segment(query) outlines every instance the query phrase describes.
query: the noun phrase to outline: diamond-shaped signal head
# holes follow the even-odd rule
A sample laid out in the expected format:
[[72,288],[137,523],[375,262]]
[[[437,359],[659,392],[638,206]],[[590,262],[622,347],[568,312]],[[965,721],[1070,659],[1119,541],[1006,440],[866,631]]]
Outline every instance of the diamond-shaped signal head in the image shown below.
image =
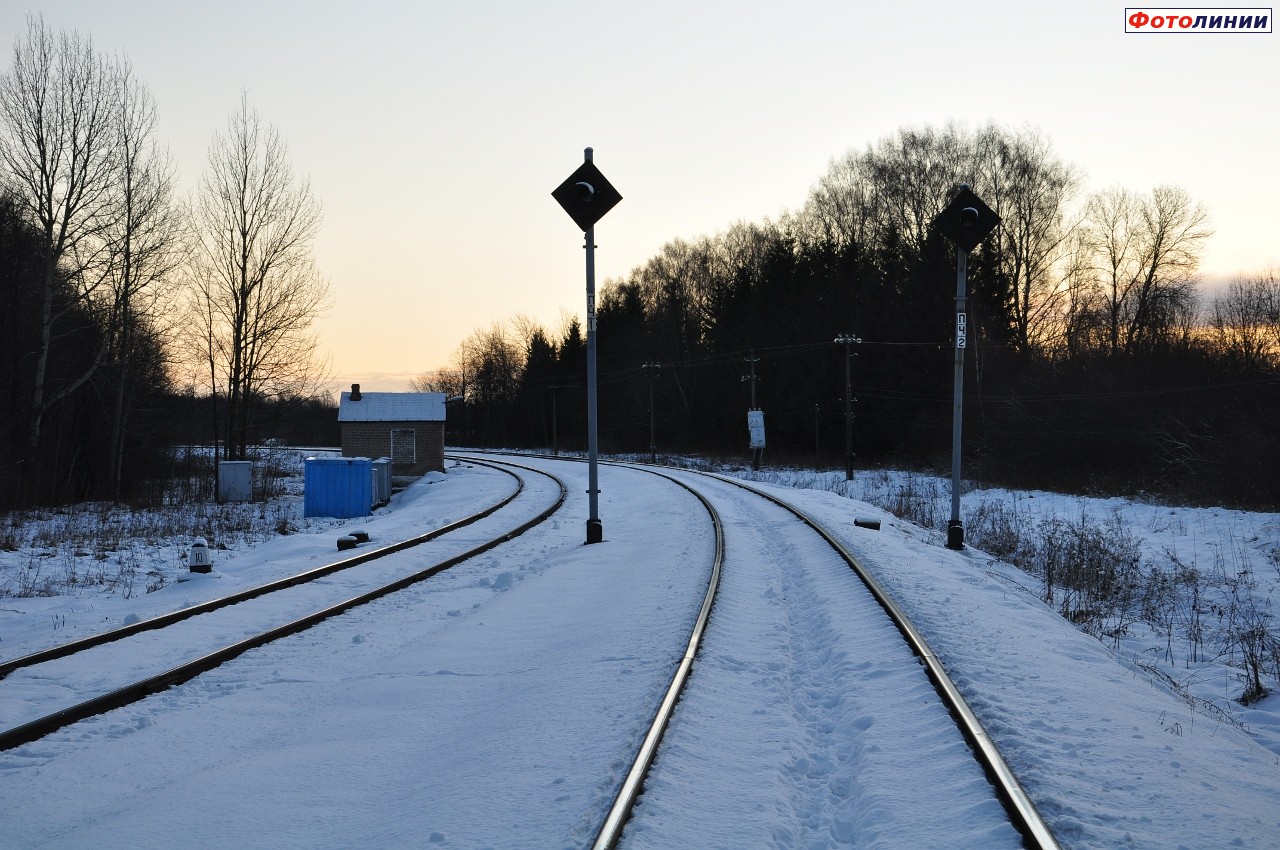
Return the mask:
[[967,186],[963,186],[960,191],[947,207],[934,220],[935,226],[959,248],[967,252],[972,250],[989,235],[1000,222],[1000,217],[993,211]]
[[592,162],[588,161],[579,166],[563,183],[552,192],[553,196],[584,232],[589,229],[623,198]]

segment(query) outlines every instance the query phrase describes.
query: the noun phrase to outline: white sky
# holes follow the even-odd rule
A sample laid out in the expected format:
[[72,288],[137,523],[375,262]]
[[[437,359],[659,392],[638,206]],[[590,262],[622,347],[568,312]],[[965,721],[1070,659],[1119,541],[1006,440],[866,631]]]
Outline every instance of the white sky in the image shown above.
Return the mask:
[[582,234],[549,195],[593,146],[596,163],[625,198],[596,228],[598,286],[642,263],[670,239],[714,234],[738,220],[758,221],[798,207],[832,159],[907,127],[958,121],[1036,127],[1085,174],[1089,191],[1117,184],[1142,192],[1164,182],[1180,185],[1209,209],[1217,233],[1204,256],[1203,271],[1213,279],[1280,266],[1280,179],[1274,161],[1280,56],[1276,34],[1125,35],[1123,3],[1034,4],[1005,2],[862,4],[834,0],[594,2],[368,2],[229,0],[200,5],[142,0],[110,5],[95,0],[0,0],[0,36],[6,56],[29,11],[42,12],[50,25],[88,32],[101,50],[125,52],[159,104],[161,136],[175,155],[184,192],[195,189],[213,133],[222,130],[243,89],[264,119],[277,126],[326,209],[317,260],[332,286],[335,307],[321,322],[321,354],[331,359],[336,384],[397,391],[418,374],[442,366],[471,331],[525,313],[557,333],[563,313],[585,314]]

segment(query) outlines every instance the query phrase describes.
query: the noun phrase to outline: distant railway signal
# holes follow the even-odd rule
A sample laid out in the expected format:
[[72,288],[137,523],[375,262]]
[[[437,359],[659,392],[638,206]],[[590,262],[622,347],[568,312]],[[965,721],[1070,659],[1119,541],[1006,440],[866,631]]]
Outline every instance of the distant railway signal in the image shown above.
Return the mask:
[[963,365],[968,336],[966,282],[968,254],[998,226],[1001,219],[965,184],[961,184],[959,191],[948,205],[934,220],[934,226],[957,246],[956,316],[955,323],[952,458],[952,487],[951,516],[948,524],[947,547],[955,550],[964,549],[964,531],[959,512],[961,485],[961,441],[963,398]]

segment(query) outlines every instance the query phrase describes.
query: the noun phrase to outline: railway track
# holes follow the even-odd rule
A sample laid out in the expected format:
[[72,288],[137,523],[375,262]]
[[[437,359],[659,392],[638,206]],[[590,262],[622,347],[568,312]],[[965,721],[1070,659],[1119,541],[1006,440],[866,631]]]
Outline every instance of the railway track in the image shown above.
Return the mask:
[[[708,591],[692,629],[687,649],[593,843],[593,850],[607,850],[618,846],[642,796],[647,778],[690,676],[703,636],[708,631],[713,602],[719,589],[726,544],[723,521],[708,497],[691,480],[714,481],[746,492],[791,515],[821,540],[823,547],[853,573],[909,649],[910,655],[931,685],[990,784],[992,791],[1024,845],[1031,850],[1058,850],[1059,845],[1020,783],[924,638],[890,596],[829,529],[793,505],[748,484],[727,477],[698,472],[665,473],[646,466],[610,464],[644,470],[679,485],[697,497],[715,526],[716,550]],[[805,659],[790,658],[789,663],[808,663]],[[713,794],[708,785],[703,789]]]
[[1059,850],[1059,844],[980,722],[921,633],[870,572],[866,570],[830,530],[796,506],[743,482],[723,476],[699,472],[694,474],[702,478],[711,478],[752,494],[785,511],[814,532],[838,559],[850,569],[891,622],[928,678],[990,783],[993,792],[1021,837],[1024,847],[1034,850]]
[[[998,799],[1008,813],[1006,840],[988,845],[1051,849],[1058,846],[924,641],[830,532],[784,503],[740,482],[684,471],[620,464],[628,476],[658,476],[698,498],[677,500],[652,492],[628,496],[633,515],[626,523],[609,514],[604,547],[561,546],[553,572],[571,570],[576,597],[596,600],[600,616],[593,621],[588,609],[558,610],[565,584],[532,582],[547,601],[546,613],[515,624],[496,619],[501,601],[474,606],[492,614],[467,620],[466,609],[435,608],[465,628],[467,651],[443,653],[466,666],[432,671],[441,643],[413,662],[413,698],[426,712],[407,739],[402,731],[381,757],[365,756],[405,799],[408,811],[426,810],[442,827],[424,835],[444,843],[446,834],[477,845],[503,846],[505,834],[492,817],[468,817],[472,801],[504,799],[504,814],[551,841],[596,848],[671,846],[860,846],[855,819],[859,805],[875,808],[874,787],[886,762],[921,760],[889,752],[881,727],[894,727],[887,721],[868,728],[841,715],[851,710],[822,690],[837,679],[865,714],[893,719],[900,709],[879,702],[881,689],[908,695],[901,713],[936,690],[937,716],[916,731],[945,739],[949,713],[969,743],[938,744],[951,761],[968,759],[978,780],[962,790],[934,783],[937,798],[921,810],[921,819],[947,819],[951,808],[983,808],[982,799]],[[619,604],[610,595],[609,545],[651,536],[661,509],[664,523],[680,523],[682,533],[654,548],[659,559],[684,558],[658,582],[636,579],[625,586],[648,595]],[[676,838],[662,832],[672,794],[684,800],[697,799],[712,823],[724,807],[740,822],[714,838],[698,836],[697,829],[679,825]],[[553,660],[542,647],[560,644],[573,632],[590,631],[593,657],[573,659],[593,670],[590,681],[560,682],[576,652]],[[749,715],[776,712],[802,721],[795,731],[762,739],[751,732],[756,721],[740,722],[731,712],[745,710]],[[504,541],[539,522],[537,517],[474,548],[402,579],[417,582]],[[238,681],[260,683],[262,672],[282,676],[265,657],[237,672],[220,672],[204,691]],[[768,593],[744,592],[738,579],[754,561],[778,567]],[[833,786],[824,774],[863,746],[869,740],[866,775],[846,777]],[[760,630],[790,634],[784,646],[768,658],[741,657]],[[903,634],[897,654],[874,667],[847,664],[846,654],[881,653],[889,631]],[[700,509],[714,529],[708,560],[688,548]],[[682,650],[656,652],[631,635],[639,624],[671,644],[687,641]],[[547,753],[530,749],[530,740],[547,735],[576,742],[555,750],[559,767],[549,767]],[[137,699],[183,680],[166,672],[132,685]],[[240,701],[227,699],[220,729],[239,738]],[[537,558],[556,534],[550,530],[506,560]],[[706,738],[693,747],[686,740],[690,734],[728,733],[711,759],[706,758]],[[930,764],[901,766],[887,785],[914,784],[917,769],[927,774]],[[552,799],[527,780],[561,771],[546,787],[564,790]],[[830,636],[867,641],[860,650],[831,649]],[[835,578],[854,571],[869,587],[856,602],[852,583]],[[446,765],[489,765],[459,781]],[[326,832],[312,846],[344,846],[351,841]],[[547,460],[526,458],[528,471],[559,472]],[[332,616],[364,600],[351,599],[312,614]],[[493,711],[482,737],[469,717]],[[434,778],[419,799],[423,758]],[[753,702],[755,691],[774,686],[772,702]],[[304,629],[307,617],[293,619],[280,635]],[[560,480],[560,500],[540,516],[545,520],[565,498],[568,487]],[[12,731],[0,736],[0,748],[17,747]],[[238,642],[225,645],[230,658],[249,649]],[[9,765],[25,765],[35,754],[28,748]],[[767,797],[786,785],[786,806]],[[456,760],[445,759],[443,746],[464,751]],[[0,692],[27,671],[17,666]],[[820,603],[838,598],[838,610],[823,611]],[[674,612],[650,616],[665,607],[691,613],[686,619]],[[738,781],[718,787],[716,771]],[[19,736],[30,742],[39,730],[32,726]],[[50,720],[53,729],[72,721],[69,716]],[[871,787],[854,801],[849,788]],[[82,836],[99,835],[100,826],[85,827]],[[659,561],[651,559],[640,574],[646,577]],[[539,827],[533,822],[543,817],[559,826]],[[171,626],[150,630],[156,635],[172,635]],[[803,538],[794,531],[802,521],[809,527]],[[316,674],[299,673],[299,682],[310,682]],[[467,455],[467,463],[494,463]],[[717,764],[690,765],[692,757]],[[114,706],[102,702],[91,713]],[[883,605],[890,616],[872,612]]]
[[[472,463],[503,471],[517,483],[512,493],[472,515],[409,539],[388,544],[240,592],[0,663],[0,693],[10,705],[5,714],[20,719],[0,731],[0,752],[29,743],[76,722],[130,704],[191,679],[249,651],[314,626],[350,610],[421,582],[510,540],[548,519],[563,506],[568,492],[564,482],[549,473],[517,464],[467,459]],[[513,505],[527,491],[524,471],[551,481],[558,493],[550,505],[516,525],[504,525],[496,535],[423,567],[405,554],[434,541],[443,541]],[[66,704],[51,712],[30,716],[37,711],[48,711],[47,693],[52,682],[54,689],[77,694],[95,688],[99,695]],[[218,646],[223,635],[243,630],[244,608],[258,608],[252,635]],[[233,625],[219,624],[218,617],[238,605]],[[38,686],[39,698],[27,701],[20,695],[25,686]],[[91,669],[89,682],[72,680],[79,670],[81,678],[86,667]],[[328,580],[340,572],[349,579],[340,585]],[[142,666],[161,671],[135,678]]]

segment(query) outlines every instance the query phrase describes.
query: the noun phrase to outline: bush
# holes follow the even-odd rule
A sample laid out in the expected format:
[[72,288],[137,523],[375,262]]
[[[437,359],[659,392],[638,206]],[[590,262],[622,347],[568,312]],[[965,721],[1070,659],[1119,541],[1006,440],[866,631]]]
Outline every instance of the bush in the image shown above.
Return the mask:
[[984,500],[969,515],[965,524],[966,536],[972,545],[1007,562],[1018,564],[1024,559],[1020,553],[1024,547],[1023,530],[1029,523],[1029,518],[1019,512],[1016,500],[1010,506],[1000,499]]

